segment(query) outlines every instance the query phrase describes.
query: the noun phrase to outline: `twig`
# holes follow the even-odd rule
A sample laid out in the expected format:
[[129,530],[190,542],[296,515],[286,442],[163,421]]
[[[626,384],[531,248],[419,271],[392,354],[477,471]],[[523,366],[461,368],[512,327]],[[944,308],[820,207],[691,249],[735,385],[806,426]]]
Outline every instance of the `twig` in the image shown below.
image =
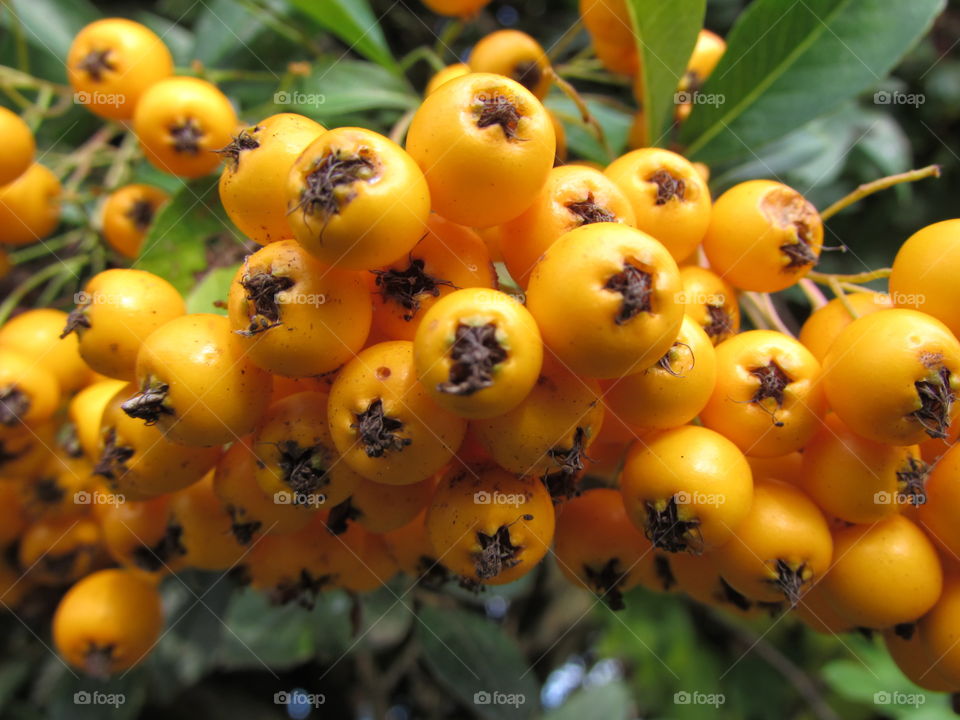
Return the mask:
[[772,299],[770,293],[760,293],[758,296],[759,303],[768,318],[776,329],[782,333],[790,337],[795,337],[793,333],[782,319]]
[[613,154],[602,127],[588,108],[585,101],[572,84],[567,81],[550,67],[547,72],[554,84],[574,103],[581,115],[581,119],[592,131],[608,158],[613,159]]
[[889,278],[892,271],[892,268],[881,268],[876,270],[855,274],[834,274],[822,273],[814,271],[807,273],[806,277],[812,281],[822,285],[830,285],[832,279],[842,282],[855,283],[864,283]]
[[[376,665],[371,651],[361,645],[354,654],[355,658],[355,666],[360,679],[360,685],[357,699],[359,704],[365,701],[373,705],[372,717],[379,718],[386,717],[388,708],[388,696],[382,675]],[[365,716],[364,708],[358,707],[358,716]]]
[[61,175],[71,168],[76,168],[66,184],[70,189],[74,189],[86,175],[96,152],[107,145],[112,134],[117,131],[117,125],[107,124],[100,128],[91,136],[74,152],[66,156],[63,161],[53,168],[54,174]]
[[804,294],[813,309],[816,310],[822,307],[828,303],[826,296],[820,290],[814,282],[807,278],[803,278],[798,283],[799,287]]
[[740,295],[742,301],[741,305],[742,309],[749,318],[756,329],[771,329],[770,324],[764,315],[760,307],[758,306],[756,298],[750,293],[745,292]]
[[136,137],[133,133],[127,133],[124,137],[119,148],[114,155],[112,162],[104,177],[103,186],[106,190],[111,191],[117,187],[121,182],[129,169],[130,162],[137,152],[138,148],[138,141]]
[[940,165],[931,165],[926,167],[885,177],[862,185],[824,210],[820,214],[822,220],[827,220],[839,212],[862,199],[877,192],[902,183],[912,182],[930,177],[940,177]]
[[69,273],[74,276],[77,270],[86,262],[86,257],[78,256],[56,263],[52,263],[29,277],[10,293],[0,306],[0,326],[4,323],[12,312],[29,292],[62,273]]
[[389,139],[398,144],[402,145],[407,132],[417,109],[410,109],[401,116],[390,130]]
[[427,46],[422,46],[413,50],[399,60],[399,66],[402,71],[406,72],[418,62],[423,61],[427,62],[435,73],[444,69],[446,66],[442,58],[431,48]]
[[44,256],[69,245],[78,239],[82,234],[83,230],[73,230],[56,237],[45,240],[41,243],[35,243],[21,248],[9,254],[9,259],[13,265],[22,264],[31,260]]
[[789,658],[763,637],[755,634],[731,622],[718,612],[710,612],[712,616],[736,638],[748,651],[753,651],[790,683],[808,705],[815,716],[821,720],[841,720],[824,698],[815,681]]
[[836,298],[840,300],[841,303],[850,316],[855,319],[859,317],[859,313],[855,308],[844,291],[840,282],[835,277],[831,277],[829,283],[831,289]]
[[26,72],[7,66],[0,65],[0,85],[12,88],[40,89],[45,87],[49,88],[58,94],[72,95],[72,89],[68,86],[59,84],[33,76]]
[[435,54],[443,60],[447,50],[451,50],[451,46],[455,43],[465,27],[465,20],[458,19],[447,23],[440,35],[438,37],[433,49]]
[[577,36],[582,28],[582,21],[578,17],[577,21],[571,25],[561,37],[548,51],[548,57],[552,63],[566,50]]

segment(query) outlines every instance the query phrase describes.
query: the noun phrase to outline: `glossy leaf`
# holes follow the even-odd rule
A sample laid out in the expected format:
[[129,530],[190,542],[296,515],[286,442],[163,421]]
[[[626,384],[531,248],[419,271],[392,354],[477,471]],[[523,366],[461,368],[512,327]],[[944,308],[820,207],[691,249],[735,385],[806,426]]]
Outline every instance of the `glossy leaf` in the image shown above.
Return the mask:
[[301,79],[292,87],[277,92],[274,96],[274,102],[285,110],[305,114],[321,121],[363,111],[406,110],[417,106],[419,99],[405,80],[372,63],[354,60],[340,60],[331,58],[315,65],[309,77]]
[[207,242],[218,237],[238,239],[238,235],[222,209],[217,194],[217,178],[213,176],[183,184],[168,204],[159,211],[144,242],[142,250],[133,267],[155,273],[166,279],[185,295],[195,286],[197,275],[208,269]]
[[629,687],[620,681],[577,690],[562,706],[544,715],[544,720],[580,720],[586,717],[596,717],[608,720],[628,720],[636,716]]
[[[6,40],[13,35],[18,24],[23,32],[24,39],[30,44],[64,62],[73,39],[83,26],[100,18],[100,13],[89,0],[71,0],[67,3],[50,0],[7,0],[0,15],[0,23],[5,29]],[[16,15],[16,19],[11,18],[11,12]],[[62,75],[66,79],[66,68]]]
[[706,0],[674,0],[668,3],[661,0],[626,0],[634,30],[640,62],[640,84],[643,89],[641,105],[644,115],[646,145],[665,146],[667,138],[664,129],[672,115],[678,86],[684,74],[704,19]]
[[783,136],[877,84],[926,31],[944,5],[944,0],[913,0],[907,3],[891,3],[886,0],[755,0],[741,16],[728,37],[728,50],[702,89],[702,95],[718,98],[717,103],[696,105],[681,134],[691,157],[712,164],[746,158],[759,146]]
[[388,69],[397,70],[397,64],[391,53],[380,25],[367,0],[290,0],[291,4],[310,18],[321,27],[333,33],[350,48]]
[[508,720],[535,716],[539,701],[539,689],[533,672],[514,641],[493,623],[475,614],[460,610],[425,607],[419,614],[420,622],[417,629],[425,662],[431,671],[460,701],[477,715],[492,720]]
[[214,268],[203,276],[186,298],[188,312],[193,313],[200,312],[227,315],[226,308],[223,304],[226,300],[229,289],[239,264],[229,266]]

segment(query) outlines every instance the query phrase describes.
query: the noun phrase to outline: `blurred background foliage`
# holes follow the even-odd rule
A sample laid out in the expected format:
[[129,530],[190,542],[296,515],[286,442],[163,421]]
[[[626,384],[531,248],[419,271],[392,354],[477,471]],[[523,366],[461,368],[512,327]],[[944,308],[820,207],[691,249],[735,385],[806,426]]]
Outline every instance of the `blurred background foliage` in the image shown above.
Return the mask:
[[[593,717],[868,718],[880,715],[921,720],[951,716],[949,697],[924,693],[903,678],[873,638],[857,634],[837,638],[816,635],[789,618],[739,619],[693,604],[677,594],[630,593],[625,611],[615,615],[564,583],[549,562],[516,584],[474,595],[454,588],[439,594],[399,582],[361,599],[337,591],[324,596],[314,609],[270,607],[261,595],[239,588],[232,578],[190,573],[164,581],[170,628],[150,662],[106,686],[75,678],[49,651],[41,619],[49,611],[51,598],[37,597],[19,618],[0,618],[0,716],[11,718],[301,718],[536,717],[565,720]],[[60,85],[66,81],[62,60],[76,30],[101,15],[132,16],[164,36],[180,67],[219,82],[250,122],[277,111],[279,103],[331,125],[358,124],[386,132],[416,103],[433,68],[417,48],[434,47],[446,63],[464,57],[477,37],[504,26],[531,32],[547,49],[560,42],[559,68],[585,51],[586,33],[569,31],[576,19],[576,0],[494,1],[478,20],[454,37],[450,24],[411,0],[169,0],[92,3],[88,0],[4,0],[0,9],[0,63]],[[960,186],[957,142],[960,104],[960,2],[951,0],[932,28],[886,79],[793,131],[712,167],[715,193],[746,177],[775,177],[796,187],[822,208],[867,180],[933,163],[942,164],[944,176],[870,197],[829,222],[828,244],[847,244],[852,252],[826,254],[823,269],[843,273],[889,265],[900,242],[923,225],[955,215]],[[211,309],[238,258],[237,239],[216,204],[213,179],[184,184],[154,171],[132,154],[132,176],[178,192],[166,223],[164,242],[138,265],[160,272],[191,294],[191,309]],[[100,122],[81,107],[67,103],[41,125],[37,145],[46,150],[43,163],[67,169]],[[622,152],[635,104],[627,84],[602,82],[571,69],[571,77],[603,125],[615,152]],[[547,101],[566,121],[572,156],[603,162],[609,159],[562,95],[555,92]],[[746,6],[746,0],[709,0],[705,26],[725,36]],[[127,701],[116,709],[74,704],[74,692],[93,688],[124,693]],[[274,693],[298,689],[327,698],[321,707],[274,704]],[[919,106],[875,104],[877,90],[896,90],[924,97]],[[523,693],[523,705],[476,705],[474,692]],[[873,694],[900,691],[923,699],[914,706],[877,706]],[[723,703],[714,706],[677,703],[680,692],[722,693]],[[66,221],[82,227],[95,206],[96,195],[73,205]],[[35,267],[27,265],[0,286],[4,293]],[[98,271],[109,260],[93,254],[86,274]],[[797,323],[805,311],[791,304]]]

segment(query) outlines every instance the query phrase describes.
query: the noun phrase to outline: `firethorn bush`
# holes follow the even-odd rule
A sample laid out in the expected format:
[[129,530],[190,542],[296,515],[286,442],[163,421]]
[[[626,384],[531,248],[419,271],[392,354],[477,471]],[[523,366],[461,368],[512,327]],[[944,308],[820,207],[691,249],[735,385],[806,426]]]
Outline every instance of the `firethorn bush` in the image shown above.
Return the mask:
[[957,13],[942,0],[751,0],[592,0],[513,3],[487,0],[168,0],[110,5],[80,0],[7,0],[0,15],[0,528],[0,715],[13,718],[304,717],[372,718],[945,717],[960,704],[960,226],[956,215]]

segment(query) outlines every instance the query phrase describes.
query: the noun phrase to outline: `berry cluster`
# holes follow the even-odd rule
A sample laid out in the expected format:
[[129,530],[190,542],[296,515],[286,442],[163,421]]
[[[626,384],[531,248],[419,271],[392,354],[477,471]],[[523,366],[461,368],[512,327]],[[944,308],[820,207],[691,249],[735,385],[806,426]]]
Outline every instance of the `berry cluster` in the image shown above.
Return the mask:
[[[934,690],[960,691],[960,524],[960,451],[957,447],[960,380],[960,219],[929,225],[904,242],[890,271],[842,277],[814,273],[825,240],[822,214],[795,189],[767,179],[742,182],[713,199],[706,169],[667,149],[638,146],[604,168],[564,161],[563,128],[540,101],[558,79],[538,42],[518,31],[498,31],[479,41],[466,62],[438,73],[398,142],[359,126],[327,128],[304,116],[282,112],[242,127],[227,96],[206,80],[176,76],[163,41],[138,23],[114,19],[93,22],[76,37],[67,59],[71,83],[93,113],[130,123],[147,160],[161,171],[189,179],[220,170],[219,201],[237,228],[260,247],[243,259],[219,313],[188,313],[182,295],[164,278],[126,266],[104,270],[86,281],[71,312],[34,308],[0,326],[0,544],[13,549],[0,561],[0,582],[12,607],[34,586],[69,587],[52,622],[56,646],[68,662],[92,674],[109,675],[141,661],[162,630],[157,580],[185,568],[228,571],[279,603],[311,604],[329,587],[370,592],[401,572],[434,589],[452,581],[475,589],[515,581],[552,554],[564,575],[619,609],[632,586],[679,592],[739,614],[791,612],[816,630],[834,633],[862,627],[883,632],[894,659],[911,679]],[[59,181],[34,160],[33,137],[18,116],[3,110],[4,132],[24,135],[0,165],[0,242],[15,246],[42,239],[59,223]],[[103,208],[102,235],[119,254],[135,259],[167,194],[157,188],[132,184],[113,191]],[[638,63],[624,3],[583,1],[580,8],[600,60],[613,72],[636,74]],[[695,94],[723,53],[723,40],[704,31],[678,91]],[[783,326],[770,293],[800,287],[814,306],[797,339]],[[439,12],[469,12],[484,4],[430,1]],[[827,303],[815,283],[830,284],[838,297]],[[888,293],[861,285],[889,277]],[[741,331],[741,307],[754,328]]]

